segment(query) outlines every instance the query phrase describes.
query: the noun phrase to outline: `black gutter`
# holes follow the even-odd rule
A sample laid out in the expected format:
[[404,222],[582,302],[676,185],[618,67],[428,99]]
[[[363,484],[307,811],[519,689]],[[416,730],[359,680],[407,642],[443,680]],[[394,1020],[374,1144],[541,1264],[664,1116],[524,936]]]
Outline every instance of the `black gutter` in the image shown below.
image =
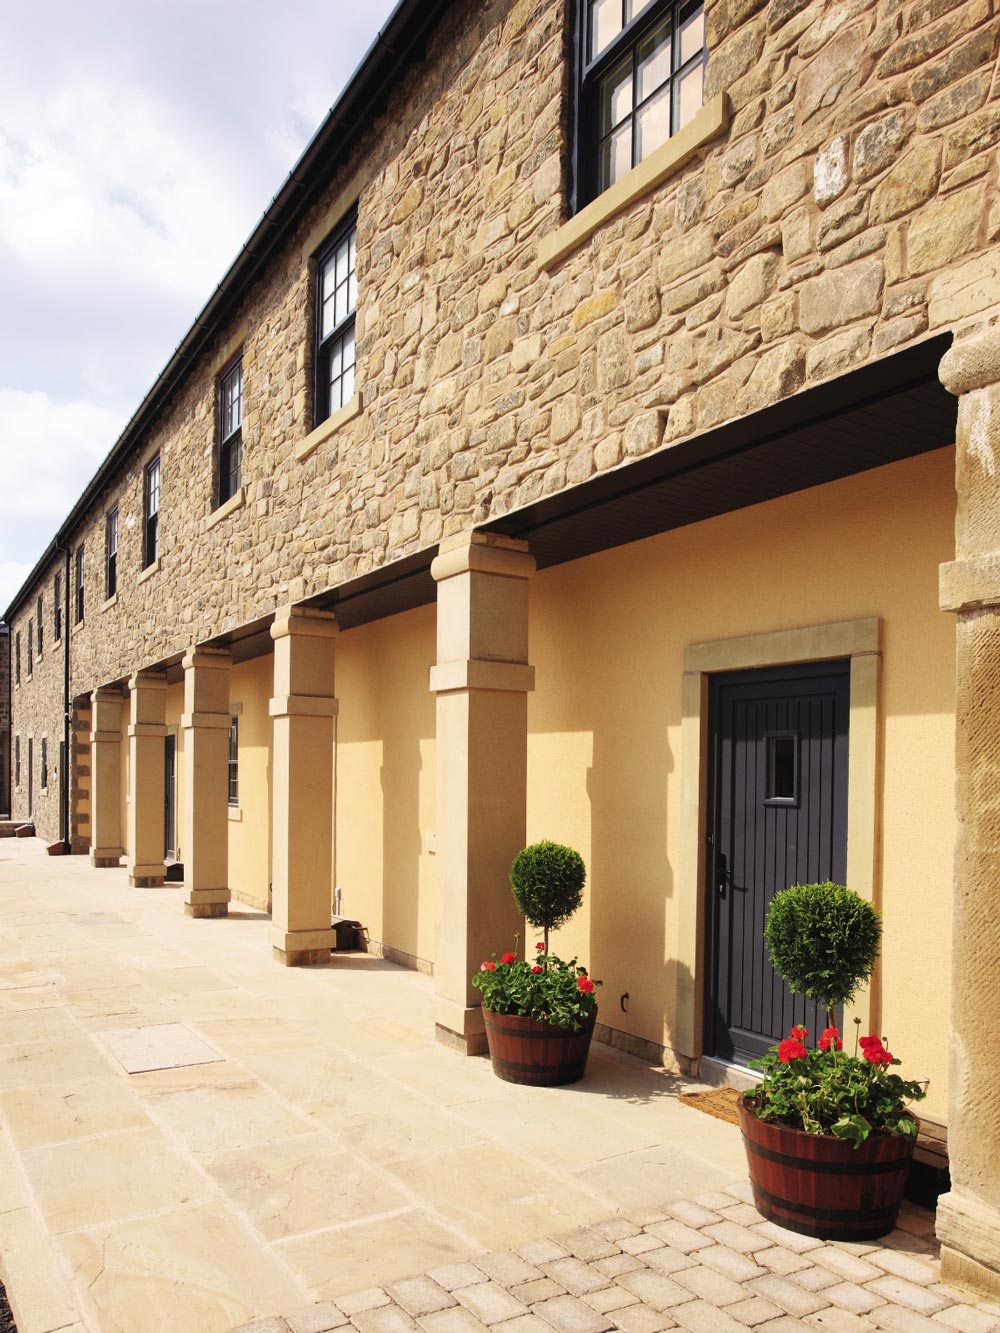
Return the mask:
[[400,0],[384,28],[380,30],[347,85],[191,327],[60,528],[3,616],[10,624],[47,563],[63,548],[73,528],[124,458],[140,443],[144,432],[172,394],[183,384],[203,349],[231,309],[241,300],[267,260],[352,150],[388,100],[404,68],[421,59],[426,37],[454,0]]

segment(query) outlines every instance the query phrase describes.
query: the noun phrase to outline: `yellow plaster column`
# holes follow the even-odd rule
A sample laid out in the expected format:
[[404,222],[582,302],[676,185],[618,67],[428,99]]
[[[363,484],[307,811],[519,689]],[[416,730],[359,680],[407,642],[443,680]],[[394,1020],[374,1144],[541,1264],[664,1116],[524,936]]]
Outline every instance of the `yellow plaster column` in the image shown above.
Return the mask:
[[436,694],[437,833],[436,936],[435,962],[437,1039],[473,1055],[487,1049],[478,992],[469,983],[483,958],[514,948],[514,936],[525,932],[508,884],[510,863],[526,841],[527,695],[534,685],[533,668],[528,665],[528,583],[536,565],[524,542],[475,532],[444,541],[430,571],[437,582],[437,663],[431,670],[431,688]]
[[121,820],[121,711],[124,700],[121,691],[116,687],[97,689],[91,697],[90,766],[90,862],[95,867],[118,867],[123,852]]
[[128,681],[131,701],[131,720],[128,729],[130,768],[130,786],[128,806],[129,855],[128,864],[130,886],[136,887],[163,885],[165,876],[164,852],[165,755],[164,750],[165,726],[166,675],[153,672],[139,672]]
[[997,1039],[997,1016],[1000,999],[1000,610],[1000,330],[956,343],[941,361],[940,376],[946,388],[959,397],[956,461],[956,560],[940,568],[941,609],[956,613],[956,836],[951,981],[951,1044],[949,1078],[949,1148],[951,1190],[938,1201],[937,1228],[942,1245],[942,1280],[968,1286],[1000,1298],[1000,1043]]
[[339,629],[331,613],[289,606],[277,612],[270,631],[274,644],[274,695],[268,707],[273,721],[272,774],[272,942],[274,958],[288,966],[327,962],[336,939],[332,929],[333,805],[335,726],[338,705],[335,696],[335,643]]
[[232,660],[227,650],[191,648],[183,660],[185,695],[181,724],[184,734],[183,762],[184,766],[183,803],[181,821],[186,913],[197,918],[227,916],[230,897],[228,882],[228,764],[230,719],[229,704],[229,673]]

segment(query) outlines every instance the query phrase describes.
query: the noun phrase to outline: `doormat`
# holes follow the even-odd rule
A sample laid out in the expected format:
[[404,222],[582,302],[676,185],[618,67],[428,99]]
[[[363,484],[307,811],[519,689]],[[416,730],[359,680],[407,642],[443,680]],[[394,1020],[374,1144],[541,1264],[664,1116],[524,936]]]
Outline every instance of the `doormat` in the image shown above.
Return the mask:
[[737,1100],[742,1095],[739,1090],[731,1087],[720,1087],[701,1092],[680,1094],[677,1099],[684,1104],[728,1123],[739,1124]]

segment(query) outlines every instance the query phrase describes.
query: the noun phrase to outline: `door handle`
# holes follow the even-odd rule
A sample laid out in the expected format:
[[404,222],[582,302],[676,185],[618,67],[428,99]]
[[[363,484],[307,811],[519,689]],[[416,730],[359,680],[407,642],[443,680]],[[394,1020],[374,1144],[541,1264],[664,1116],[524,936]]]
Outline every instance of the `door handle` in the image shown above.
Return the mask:
[[716,880],[716,885],[718,894],[721,898],[725,896],[729,875],[725,854],[719,853],[717,857]]

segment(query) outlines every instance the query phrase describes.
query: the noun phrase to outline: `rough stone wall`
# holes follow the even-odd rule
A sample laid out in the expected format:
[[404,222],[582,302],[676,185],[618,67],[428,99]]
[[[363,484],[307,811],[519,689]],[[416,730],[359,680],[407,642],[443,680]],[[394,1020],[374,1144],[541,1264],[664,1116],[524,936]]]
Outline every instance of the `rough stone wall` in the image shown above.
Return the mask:
[[0,815],[9,813],[9,788],[10,774],[9,770],[11,750],[10,737],[10,710],[9,693],[10,677],[9,672],[10,660],[9,636],[6,626],[0,626]]
[[[64,571],[63,557],[59,557],[47,567],[34,588],[30,599],[15,617],[10,629],[11,635],[21,634],[21,681],[12,685],[12,754],[14,736],[20,739],[21,782],[15,786],[12,762],[11,817],[24,820],[28,819],[28,739],[32,740],[33,795],[32,816],[38,835],[51,842],[59,837],[60,745],[63,740],[63,718],[65,622],[60,642],[55,641],[53,615],[55,573]],[[38,654],[36,602],[40,594],[43,600],[43,653]],[[36,638],[31,676],[27,670],[27,645],[29,620]],[[46,783],[42,782],[42,739],[47,741]]]
[[[614,219],[550,274],[539,269],[537,242],[565,218],[569,50],[567,0],[460,0],[429,46],[428,60],[405,76],[385,114],[285,245],[136,453],[80,525],[87,552],[87,619],[73,639],[75,695],[211,636],[434,543],[441,538],[768,403],[933,332],[974,323],[1000,305],[1000,206],[997,199],[1000,92],[994,79],[998,29],[993,0],[715,0],[709,6],[708,93],[729,92],[733,124],[678,174]],[[313,280],[309,258],[353,180],[360,180],[358,374],[364,412],[302,463],[293,452],[312,427],[310,394]],[[244,341],[244,504],[212,528],[216,373],[241,332]],[[157,449],[161,456],[161,568],[140,583],[143,464]],[[115,604],[101,608],[104,513],[119,503],[119,593]]]

